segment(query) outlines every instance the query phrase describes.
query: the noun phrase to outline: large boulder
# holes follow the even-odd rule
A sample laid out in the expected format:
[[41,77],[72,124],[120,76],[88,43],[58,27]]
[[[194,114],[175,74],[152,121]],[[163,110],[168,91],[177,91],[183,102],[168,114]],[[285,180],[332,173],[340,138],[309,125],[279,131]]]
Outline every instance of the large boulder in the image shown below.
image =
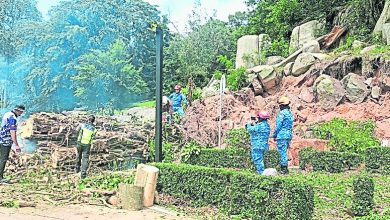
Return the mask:
[[277,64],[283,61],[285,58],[281,56],[269,56],[271,57],[267,57],[266,65],[270,65]]
[[311,40],[309,41],[303,45],[302,50],[302,52],[311,53],[320,53],[320,45],[318,41],[316,40]]
[[276,72],[275,68],[269,65],[260,65],[247,70],[248,74],[257,74],[257,77],[260,81],[265,92],[272,93],[276,88],[279,84],[281,80],[281,75]]
[[289,52],[292,53],[299,49],[303,47],[304,44],[312,40],[316,40],[316,33],[318,33],[322,28],[322,27],[321,23],[316,20],[313,20],[296,27],[293,30],[290,41],[290,45]]
[[345,95],[346,92],[341,82],[327,75],[322,74],[318,77],[314,83],[313,88],[315,95],[316,98],[320,104],[323,109],[328,110],[333,110],[342,100]]
[[260,80],[258,79],[257,75],[252,75],[254,76],[250,78],[252,78],[251,81],[250,80],[254,93],[255,96],[261,95],[264,92],[263,87]]
[[390,45],[390,23],[386,23],[383,25],[382,34],[382,35],[384,42],[386,42],[387,45]]
[[292,70],[292,75],[295,76],[299,76],[306,72],[315,62],[315,58],[311,55],[307,53],[303,53],[299,55],[295,61]]
[[383,30],[383,25],[389,21],[390,19],[390,1],[386,1],[380,17],[377,22],[374,29],[373,33],[376,34],[380,34]]
[[288,62],[284,68],[284,75],[287,76],[292,75],[292,68],[294,64],[294,62],[289,62],[289,64]]
[[236,64],[236,68],[242,67],[249,68],[250,68],[259,64],[251,60],[247,60],[246,57],[251,56],[258,56],[259,52],[259,36],[257,35],[245,35],[238,39],[237,43]]
[[209,84],[209,85],[203,88],[202,91],[202,98],[206,98],[214,96],[219,94],[219,88],[220,80],[212,79]]
[[359,103],[363,102],[370,92],[367,86],[364,82],[365,81],[363,77],[358,75],[354,73],[349,73],[348,75],[343,78],[342,83],[343,83],[346,90],[346,98],[350,101],[354,103]]

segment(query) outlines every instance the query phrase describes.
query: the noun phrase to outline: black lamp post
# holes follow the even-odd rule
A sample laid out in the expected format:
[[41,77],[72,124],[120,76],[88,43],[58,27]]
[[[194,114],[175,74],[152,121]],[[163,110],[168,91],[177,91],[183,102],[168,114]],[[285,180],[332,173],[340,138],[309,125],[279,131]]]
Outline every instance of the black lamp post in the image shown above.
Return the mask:
[[163,32],[161,28],[157,26],[156,31],[156,109],[155,132],[155,161],[157,162],[161,162],[162,160],[162,82],[163,76],[162,78],[163,58]]

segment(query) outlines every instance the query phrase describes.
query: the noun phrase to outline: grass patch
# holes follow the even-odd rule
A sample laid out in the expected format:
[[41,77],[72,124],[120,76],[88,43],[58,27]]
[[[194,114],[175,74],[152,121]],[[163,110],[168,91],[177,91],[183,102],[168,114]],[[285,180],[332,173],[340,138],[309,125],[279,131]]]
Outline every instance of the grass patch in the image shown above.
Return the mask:
[[147,100],[149,101],[145,101],[134,103],[130,106],[133,107],[138,107],[151,108],[155,108],[156,106],[156,101],[154,100]]
[[[313,186],[314,192],[314,202],[315,206],[313,219],[341,219],[352,218],[344,211],[352,207],[353,195],[353,179],[359,174],[356,172],[349,172],[337,174],[332,174],[321,172],[302,173],[298,171],[291,172],[291,176],[295,178],[304,180]],[[374,218],[371,219],[379,219],[387,217],[390,217],[390,176],[373,175],[375,184],[374,200],[375,202],[375,211],[371,214]]]

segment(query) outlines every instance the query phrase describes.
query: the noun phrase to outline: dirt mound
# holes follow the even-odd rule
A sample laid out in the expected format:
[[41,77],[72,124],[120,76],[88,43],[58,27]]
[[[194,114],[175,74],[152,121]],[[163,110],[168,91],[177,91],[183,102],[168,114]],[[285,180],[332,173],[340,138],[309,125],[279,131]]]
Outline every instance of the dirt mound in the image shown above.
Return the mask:
[[[223,140],[228,130],[235,128],[242,128],[250,120],[250,116],[255,114],[258,110],[268,110],[271,114],[270,124],[272,131],[275,125],[275,120],[279,110],[276,102],[279,96],[286,95],[291,99],[291,107],[295,118],[294,127],[294,136],[290,152],[290,164],[297,164],[296,156],[298,152],[302,147],[313,146],[321,150],[326,149],[326,142],[319,140],[307,140],[303,138],[306,130],[312,124],[320,122],[328,121],[336,117],[351,120],[373,120],[377,126],[376,131],[377,137],[381,139],[390,139],[390,101],[390,93],[383,89],[379,99],[374,99],[369,96],[364,99],[364,102],[358,104],[349,102],[345,97],[336,103],[334,109],[327,109],[322,106],[320,102],[321,97],[314,91],[315,81],[320,75],[327,71],[332,77],[331,79],[337,81],[336,74],[332,71],[328,70],[329,62],[327,63],[318,63],[312,66],[312,68],[304,74],[298,77],[289,76],[283,78],[276,91],[272,94],[264,94],[261,96],[255,96],[253,90],[248,88],[238,92],[227,92],[224,96],[222,115],[222,130]],[[183,132],[188,139],[192,139],[202,144],[207,144],[217,146],[218,140],[219,104],[219,96],[215,96],[195,101],[187,110],[186,115],[182,122]],[[389,77],[379,67],[377,71],[365,76],[370,81],[370,76],[379,77]]]

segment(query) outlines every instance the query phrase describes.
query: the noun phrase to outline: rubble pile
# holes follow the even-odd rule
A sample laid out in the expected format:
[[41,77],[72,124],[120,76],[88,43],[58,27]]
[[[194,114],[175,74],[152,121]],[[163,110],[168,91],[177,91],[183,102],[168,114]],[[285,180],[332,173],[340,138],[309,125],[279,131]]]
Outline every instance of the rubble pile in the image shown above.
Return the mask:
[[[36,140],[36,154],[40,156],[41,160],[49,163],[51,167],[55,168],[60,171],[73,171],[75,166],[75,160],[77,153],[77,126],[86,120],[86,113],[80,112],[69,112],[60,114],[43,112],[34,114],[26,121],[22,124],[20,131],[20,136],[25,139]],[[95,125],[98,131],[92,143],[92,147],[90,157],[90,170],[99,169],[104,169],[109,165],[116,164],[137,159],[143,160],[147,150],[148,142],[153,130],[149,128],[150,124],[143,124],[132,118],[126,120],[124,116],[111,117],[109,116],[97,116]],[[23,163],[15,164],[17,163],[9,163],[10,168],[20,169],[28,164]],[[30,159],[25,161],[33,165],[38,162],[34,160],[30,160],[36,155],[32,154]]]

